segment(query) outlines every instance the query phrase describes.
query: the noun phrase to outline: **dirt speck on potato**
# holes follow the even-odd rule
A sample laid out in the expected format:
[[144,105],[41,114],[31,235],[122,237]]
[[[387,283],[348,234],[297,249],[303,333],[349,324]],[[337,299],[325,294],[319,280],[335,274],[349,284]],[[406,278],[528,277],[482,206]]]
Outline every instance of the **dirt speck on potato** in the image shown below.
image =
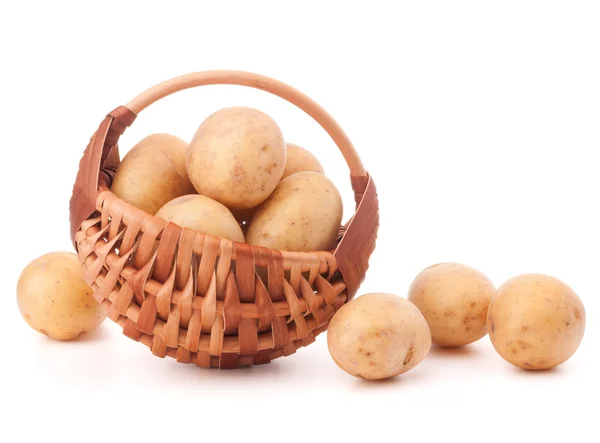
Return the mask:
[[414,355],[414,345],[412,344],[410,345],[403,363],[404,366],[408,365],[412,359]]

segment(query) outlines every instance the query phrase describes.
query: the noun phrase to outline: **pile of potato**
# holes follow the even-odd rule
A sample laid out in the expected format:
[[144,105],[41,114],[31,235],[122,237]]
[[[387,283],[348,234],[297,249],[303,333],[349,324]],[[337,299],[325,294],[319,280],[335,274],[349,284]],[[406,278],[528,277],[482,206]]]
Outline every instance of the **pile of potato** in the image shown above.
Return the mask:
[[116,173],[111,189],[118,197],[147,212],[170,222],[214,236],[254,245],[289,251],[313,251],[328,250],[334,246],[341,222],[343,209],[341,197],[335,185],[324,175],[322,166],[312,154],[299,146],[284,142],[282,131],[272,118],[260,111],[244,107],[232,107],[215,112],[200,125],[189,145],[183,140],[172,135],[156,134],[144,138],[125,156]]
[[539,274],[527,274],[511,278],[496,291],[492,282],[482,273],[470,267],[455,263],[442,263],[427,268],[417,275],[410,287],[407,299],[384,293],[364,295],[343,306],[334,316],[328,328],[328,345],[331,356],[342,369],[352,375],[369,380],[389,378],[411,370],[426,357],[433,343],[445,347],[456,347],[475,342],[489,333],[494,349],[506,360],[516,366],[530,370],[550,369],[567,361],[577,350],[584,334],[586,317],[582,302],[571,288],[556,278]]

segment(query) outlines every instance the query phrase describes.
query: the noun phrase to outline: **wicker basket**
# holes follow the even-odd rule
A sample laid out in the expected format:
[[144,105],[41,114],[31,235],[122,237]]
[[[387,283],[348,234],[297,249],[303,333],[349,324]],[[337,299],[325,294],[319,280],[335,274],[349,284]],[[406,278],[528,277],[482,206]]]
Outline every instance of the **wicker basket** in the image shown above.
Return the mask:
[[[378,202],[374,183],[365,170],[350,140],[328,113],[304,94],[276,80],[251,73],[232,71],[207,71],[180,76],[151,88],[135,98],[127,105],[116,108],[103,120],[83,154],[70,203],[71,235],[83,267],[85,278],[93,289],[95,298],[108,309],[109,317],[121,326],[125,335],[146,345],[159,357],[171,356],[181,362],[207,367],[229,368],[269,362],[275,358],[292,354],[299,348],[312,343],[317,335],[325,330],[334,312],[354,296],[365,275],[378,228]],[[265,90],[291,102],[315,119],[335,141],[349,166],[357,211],[347,224],[341,227],[335,250],[306,253],[272,250],[213,237],[166,222],[142,211],[120,199],[109,191],[114,174],[119,164],[118,139],[142,110],[163,97],[184,89],[211,84],[241,85]]]

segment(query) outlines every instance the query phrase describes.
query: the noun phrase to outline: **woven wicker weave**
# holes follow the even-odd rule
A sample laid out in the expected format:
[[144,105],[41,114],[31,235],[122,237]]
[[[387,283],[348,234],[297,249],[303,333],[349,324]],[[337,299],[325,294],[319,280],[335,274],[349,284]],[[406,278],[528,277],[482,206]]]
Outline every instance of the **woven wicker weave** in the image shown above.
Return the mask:
[[[83,155],[70,204],[72,237],[88,283],[93,287],[95,298],[108,308],[109,317],[121,326],[125,335],[146,345],[159,357],[169,356],[185,363],[192,362],[203,367],[235,368],[241,366],[266,363],[277,357],[290,355],[299,348],[313,342],[316,336],[327,328],[328,322],[337,309],[354,296],[366,273],[369,258],[374,248],[378,222],[378,202],[374,184],[345,133],[326,111],[300,92],[278,81],[251,73],[232,71],[208,71],[185,75],[160,84],[144,92],[125,106],[118,107],[103,120]],[[113,176],[120,162],[117,144],[120,136],[142,110],[159,99],[183,89],[210,84],[243,85],[268,91],[293,103],[315,119],[335,141],[349,166],[357,209],[350,221],[342,227],[335,250],[305,253],[272,250],[216,238],[163,221],[128,204],[109,191]]]

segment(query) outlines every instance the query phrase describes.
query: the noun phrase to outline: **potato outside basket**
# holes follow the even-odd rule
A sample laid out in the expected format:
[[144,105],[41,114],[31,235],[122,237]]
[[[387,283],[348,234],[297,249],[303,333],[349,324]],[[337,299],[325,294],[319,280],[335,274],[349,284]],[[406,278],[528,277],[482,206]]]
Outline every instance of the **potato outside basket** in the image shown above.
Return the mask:
[[[207,71],[184,75],[156,85],[107,115],[91,139],[81,160],[70,204],[71,235],[88,284],[93,288],[95,298],[107,308],[109,317],[121,326],[125,335],[148,346],[157,357],[171,356],[184,363],[194,363],[202,367],[232,368],[269,362],[275,358],[292,354],[299,348],[312,343],[317,335],[325,330],[334,312],[354,296],[365,276],[369,258],[374,249],[379,218],[376,189],[347,135],[326,111],[305,95],[291,87],[268,77],[240,71]],[[260,89],[281,97],[303,110],[322,126],[338,146],[348,165],[356,203],[356,212],[347,224],[340,228],[337,244],[333,250],[306,253],[273,250],[214,237],[169,223],[144,212],[118,198],[109,190],[119,162],[118,141],[124,131],[146,107],[160,99],[183,89],[214,84],[240,85]]]

